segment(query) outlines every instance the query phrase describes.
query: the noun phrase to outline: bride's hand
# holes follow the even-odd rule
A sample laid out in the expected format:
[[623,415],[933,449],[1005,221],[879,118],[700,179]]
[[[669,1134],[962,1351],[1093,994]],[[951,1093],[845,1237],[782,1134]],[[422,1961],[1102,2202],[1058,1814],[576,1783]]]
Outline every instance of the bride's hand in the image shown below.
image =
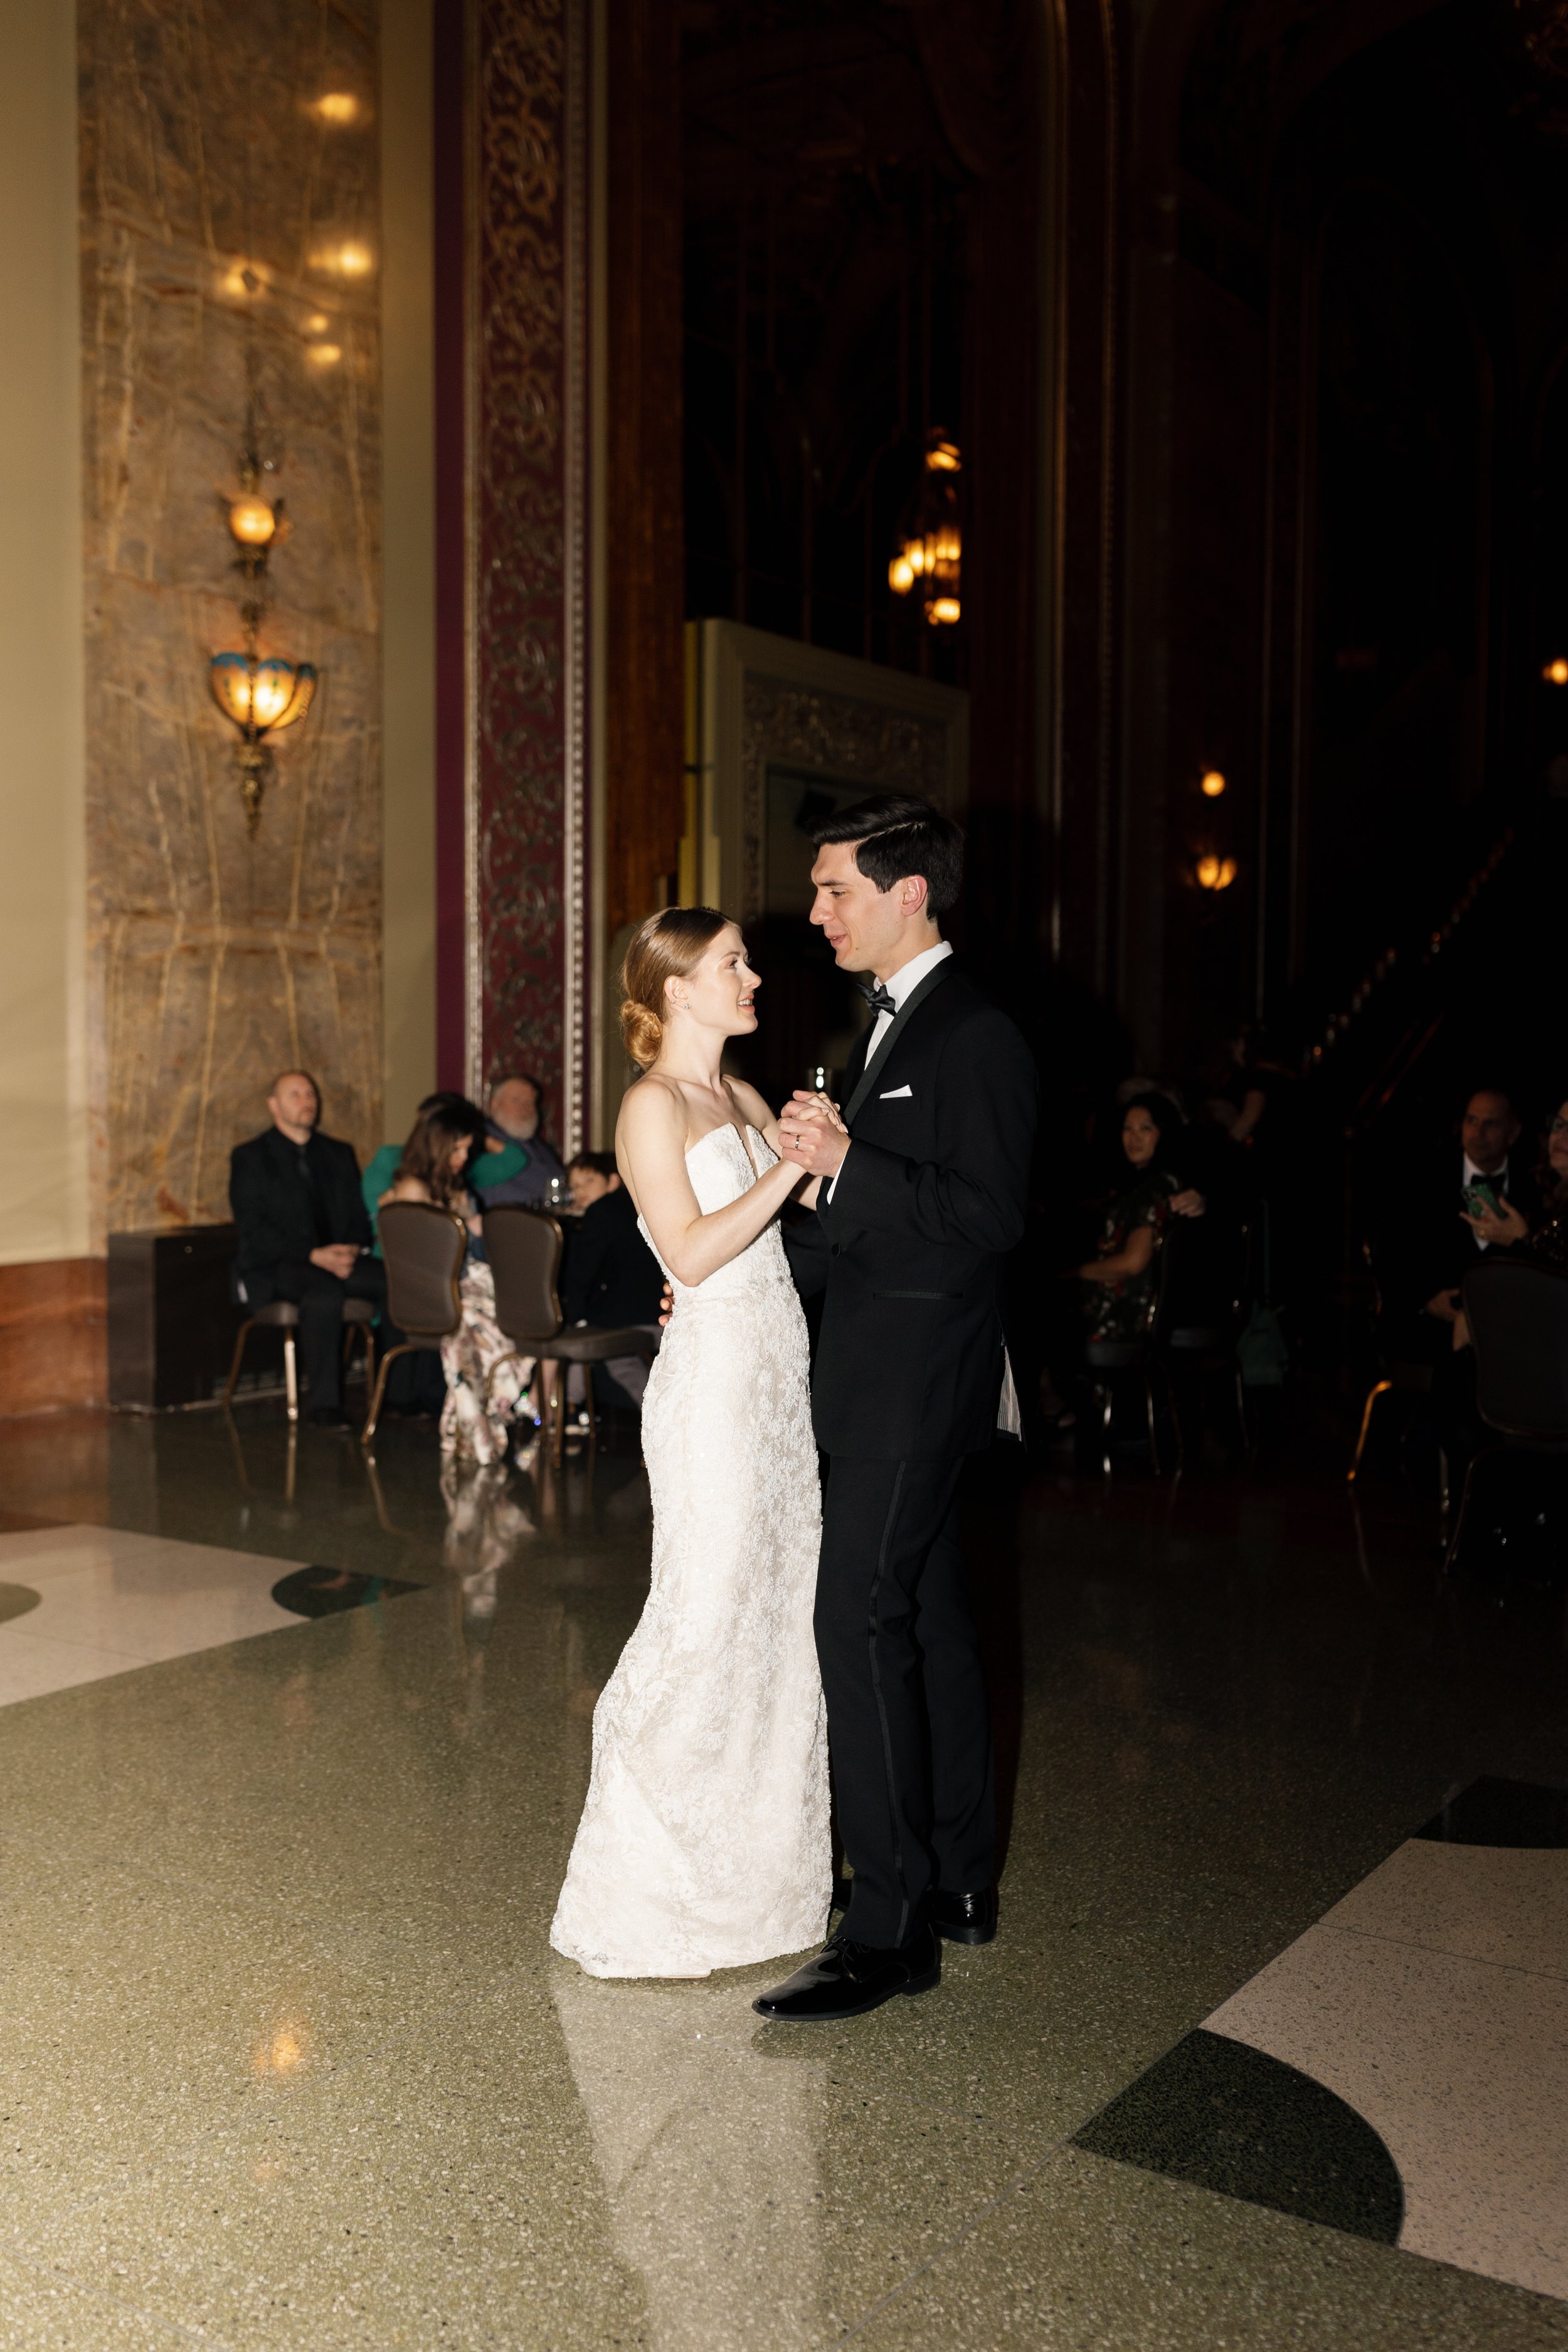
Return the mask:
[[792,1124],[815,1118],[820,1118],[842,1133],[848,1133],[837,1105],[826,1093],[795,1090],[789,1104],[785,1105],[780,1114],[781,1121],[788,1119]]

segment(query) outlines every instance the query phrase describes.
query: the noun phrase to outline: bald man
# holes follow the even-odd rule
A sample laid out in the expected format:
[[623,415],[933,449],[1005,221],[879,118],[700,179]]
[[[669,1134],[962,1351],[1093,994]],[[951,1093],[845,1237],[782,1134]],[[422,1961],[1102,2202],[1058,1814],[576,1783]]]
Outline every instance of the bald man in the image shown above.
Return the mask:
[[287,1299],[300,1307],[298,1349],[310,1422],[324,1426],[348,1427],[342,1402],[342,1307],[351,1295],[384,1305],[384,1269],[370,1253],[372,1232],[361,1192],[358,1164],[352,1145],[320,1133],[320,1092],[309,1072],[280,1072],[266,1098],[271,1125],[231,1154],[230,1202],[238,1234],[237,1269],[246,1300],[255,1306]]

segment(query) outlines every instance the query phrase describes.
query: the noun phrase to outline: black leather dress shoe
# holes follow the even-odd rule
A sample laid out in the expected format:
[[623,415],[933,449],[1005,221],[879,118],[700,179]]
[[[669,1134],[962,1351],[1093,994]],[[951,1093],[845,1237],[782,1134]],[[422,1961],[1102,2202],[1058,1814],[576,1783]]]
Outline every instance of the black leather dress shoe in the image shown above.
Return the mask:
[[899,1994],[919,1994],[938,1985],[941,1969],[940,1947],[931,1927],[923,1927],[901,1947],[888,1948],[859,1944],[839,1932],[816,1958],[752,2002],[753,2011],[767,2020],[781,2021],[836,2021],[866,2013]]
[[997,1922],[997,1896],[994,1887],[971,1893],[955,1893],[935,1888],[928,1898],[928,1918],[938,1936],[953,1942],[972,1946],[984,1945],[995,1937]]

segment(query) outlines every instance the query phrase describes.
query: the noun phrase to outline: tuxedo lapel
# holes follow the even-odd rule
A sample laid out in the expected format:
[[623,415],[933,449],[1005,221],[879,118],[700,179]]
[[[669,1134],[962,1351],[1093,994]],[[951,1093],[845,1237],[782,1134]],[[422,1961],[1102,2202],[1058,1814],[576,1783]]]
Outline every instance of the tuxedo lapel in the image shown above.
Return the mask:
[[846,1125],[849,1126],[885,1066],[890,1050],[916,1012],[950,974],[955,959],[945,956],[912,992],[894,1017],[875,1053],[868,1059],[842,1114]]

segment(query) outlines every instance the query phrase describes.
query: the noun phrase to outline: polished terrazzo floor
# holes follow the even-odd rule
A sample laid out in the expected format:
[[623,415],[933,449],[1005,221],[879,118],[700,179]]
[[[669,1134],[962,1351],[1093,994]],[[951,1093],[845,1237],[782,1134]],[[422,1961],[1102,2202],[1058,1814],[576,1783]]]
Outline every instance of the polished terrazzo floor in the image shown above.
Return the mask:
[[[1428,1528],[1399,1487],[1373,1482],[1353,1520],[1332,1444],[1308,1431],[1243,1475],[1114,1485],[998,1466],[968,1526],[995,1672],[1011,1832],[999,1941],[949,1958],[942,1989],[844,2028],[793,2036],[748,2010],[771,1968],[695,1985],[599,1985],[548,1953],[545,1930],[585,1783],[593,1701],[636,1617],[647,1576],[647,1496],[635,1453],[549,1476],[442,1477],[427,1431],[387,1431],[372,1475],[353,1444],[307,1430],[291,1448],[270,1404],[239,1414],[0,1425],[0,2345],[602,2347],[1568,2347],[1560,2182],[1564,1961],[1561,1849],[1421,1836],[1477,1780],[1568,1788],[1568,1675],[1562,1598],[1437,1589]],[[1154,2136],[1097,2153],[1119,2112],[1184,2045],[1317,2085],[1392,2157],[1370,2231],[1353,2197],[1310,2221],[1237,2165],[1217,2189],[1180,2174]],[[19,1644],[48,1641],[95,1654],[90,1677],[27,1684]],[[1311,2138],[1284,2149],[1276,2179],[1322,2165]]]

